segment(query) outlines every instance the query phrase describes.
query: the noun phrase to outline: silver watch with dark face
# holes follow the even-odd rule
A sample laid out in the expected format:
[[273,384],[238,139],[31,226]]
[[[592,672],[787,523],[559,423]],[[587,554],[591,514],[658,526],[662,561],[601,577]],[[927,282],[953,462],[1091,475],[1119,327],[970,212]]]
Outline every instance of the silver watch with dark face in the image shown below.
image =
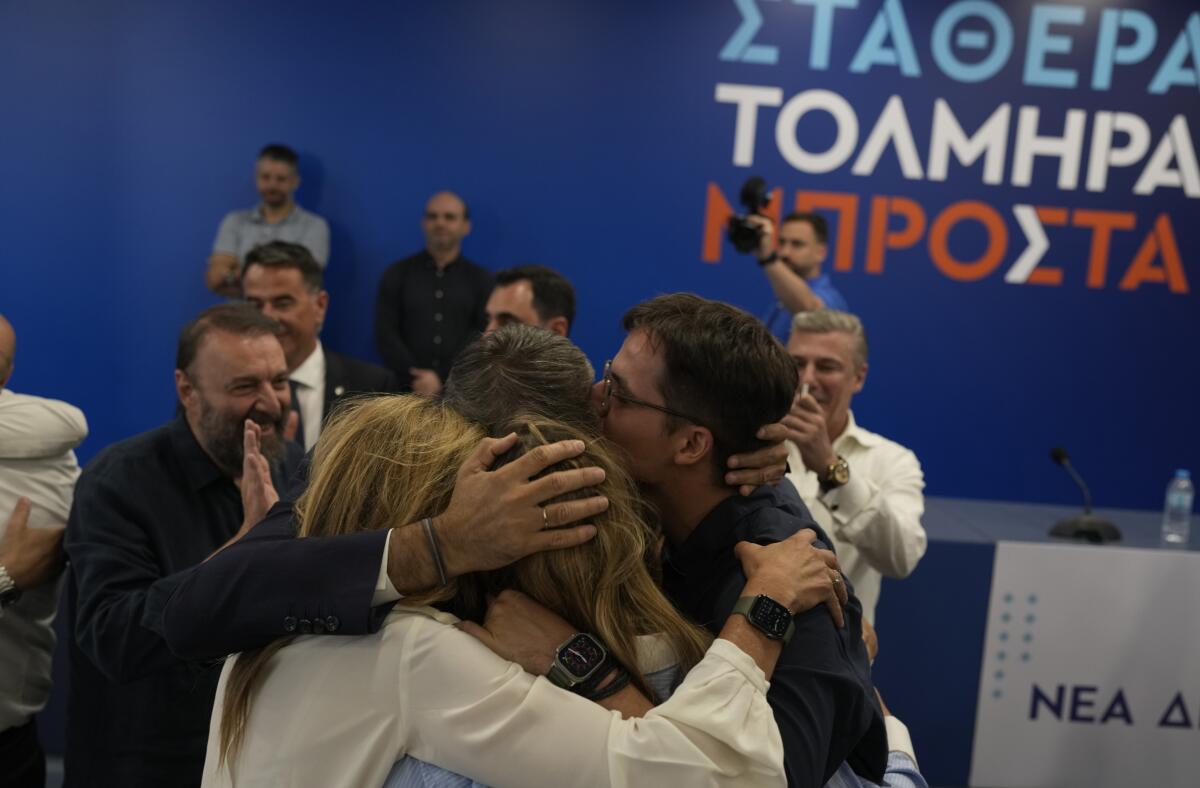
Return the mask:
[[599,678],[602,669],[611,664],[607,650],[598,639],[588,633],[577,633],[558,647],[555,658],[547,675],[548,679],[557,686],[572,691],[578,691],[592,680]]

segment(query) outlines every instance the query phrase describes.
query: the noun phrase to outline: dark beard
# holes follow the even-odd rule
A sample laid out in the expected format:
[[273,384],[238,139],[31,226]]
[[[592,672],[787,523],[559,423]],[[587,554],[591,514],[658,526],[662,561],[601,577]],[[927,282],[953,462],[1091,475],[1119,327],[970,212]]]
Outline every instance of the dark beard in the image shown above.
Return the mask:
[[205,447],[217,466],[228,475],[235,478],[241,476],[244,457],[244,421],[249,418],[261,425],[270,425],[274,427],[273,433],[261,437],[261,449],[264,456],[272,466],[278,465],[284,457],[285,451],[282,433],[286,411],[277,419],[273,419],[267,414],[253,408],[246,414],[234,417],[230,414],[212,407],[202,396],[200,402],[201,409],[198,427],[205,439]]

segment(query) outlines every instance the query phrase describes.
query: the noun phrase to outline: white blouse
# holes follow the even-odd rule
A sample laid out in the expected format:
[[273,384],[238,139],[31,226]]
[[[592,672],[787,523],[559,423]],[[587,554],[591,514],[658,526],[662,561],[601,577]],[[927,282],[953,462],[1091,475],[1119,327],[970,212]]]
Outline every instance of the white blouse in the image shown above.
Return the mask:
[[[642,718],[628,719],[529,674],[453,626],[459,619],[431,608],[397,608],[377,634],[359,637],[305,636],[277,653],[253,701],[242,749],[236,763],[217,767],[220,717],[232,657],[222,672],[211,724],[202,786],[307,786],[359,788],[382,785],[394,763],[408,754],[490,786],[785,786],[782,740],[766,697],[768,682],[750,657],[728,641],[717,639],[671,697]],[[643,662],[662,662],[661,649],[647,648]]]

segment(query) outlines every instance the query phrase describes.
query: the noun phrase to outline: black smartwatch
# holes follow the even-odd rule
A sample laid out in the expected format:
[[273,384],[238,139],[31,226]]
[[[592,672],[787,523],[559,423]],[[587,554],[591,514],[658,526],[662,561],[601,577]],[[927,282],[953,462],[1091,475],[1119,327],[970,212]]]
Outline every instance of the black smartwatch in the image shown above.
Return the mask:
[[557,648],[555,658],[547,675],[548,679],[557,686],[582,695],[588,694],[611,670],[614,664],[608,651],[598,639],[588,633],[577,633],[569,638]]
[[785,645],[790,641],[795,629],[794,617],[787,607],[765,595],[740,597],[731,612],[744,615],[750,623],[770,639],[782,641]]

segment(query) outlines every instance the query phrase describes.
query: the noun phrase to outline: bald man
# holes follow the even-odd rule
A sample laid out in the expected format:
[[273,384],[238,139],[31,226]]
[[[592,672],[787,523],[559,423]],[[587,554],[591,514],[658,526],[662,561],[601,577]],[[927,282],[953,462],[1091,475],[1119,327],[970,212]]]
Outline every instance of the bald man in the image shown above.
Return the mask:
[[461,243],[471,230],[469,210],[462,198],[451,192],[438,192],[428,202],[421,222],[427,245],[422,251],[392,264],[383,274],[379,288],[376,309],[375,339],[385,365],[393,370],[405,389],[431,396],[439,392],[457,353],[485,328],[487,321],[485,307],[493,285],[491,272],[462,256]]
[[33,717],[44,707],[51,686],[51,656],[56,642],[52,623],[57,605],[62,559],[61,541],[79,471],[73,449],[86,437],[88,427],[82,411],[66,403],[12,392],[6,387],[13,373],[15,357],[15,331],[0,314],[0,774],[6,787],[43,786],[46,768]]

